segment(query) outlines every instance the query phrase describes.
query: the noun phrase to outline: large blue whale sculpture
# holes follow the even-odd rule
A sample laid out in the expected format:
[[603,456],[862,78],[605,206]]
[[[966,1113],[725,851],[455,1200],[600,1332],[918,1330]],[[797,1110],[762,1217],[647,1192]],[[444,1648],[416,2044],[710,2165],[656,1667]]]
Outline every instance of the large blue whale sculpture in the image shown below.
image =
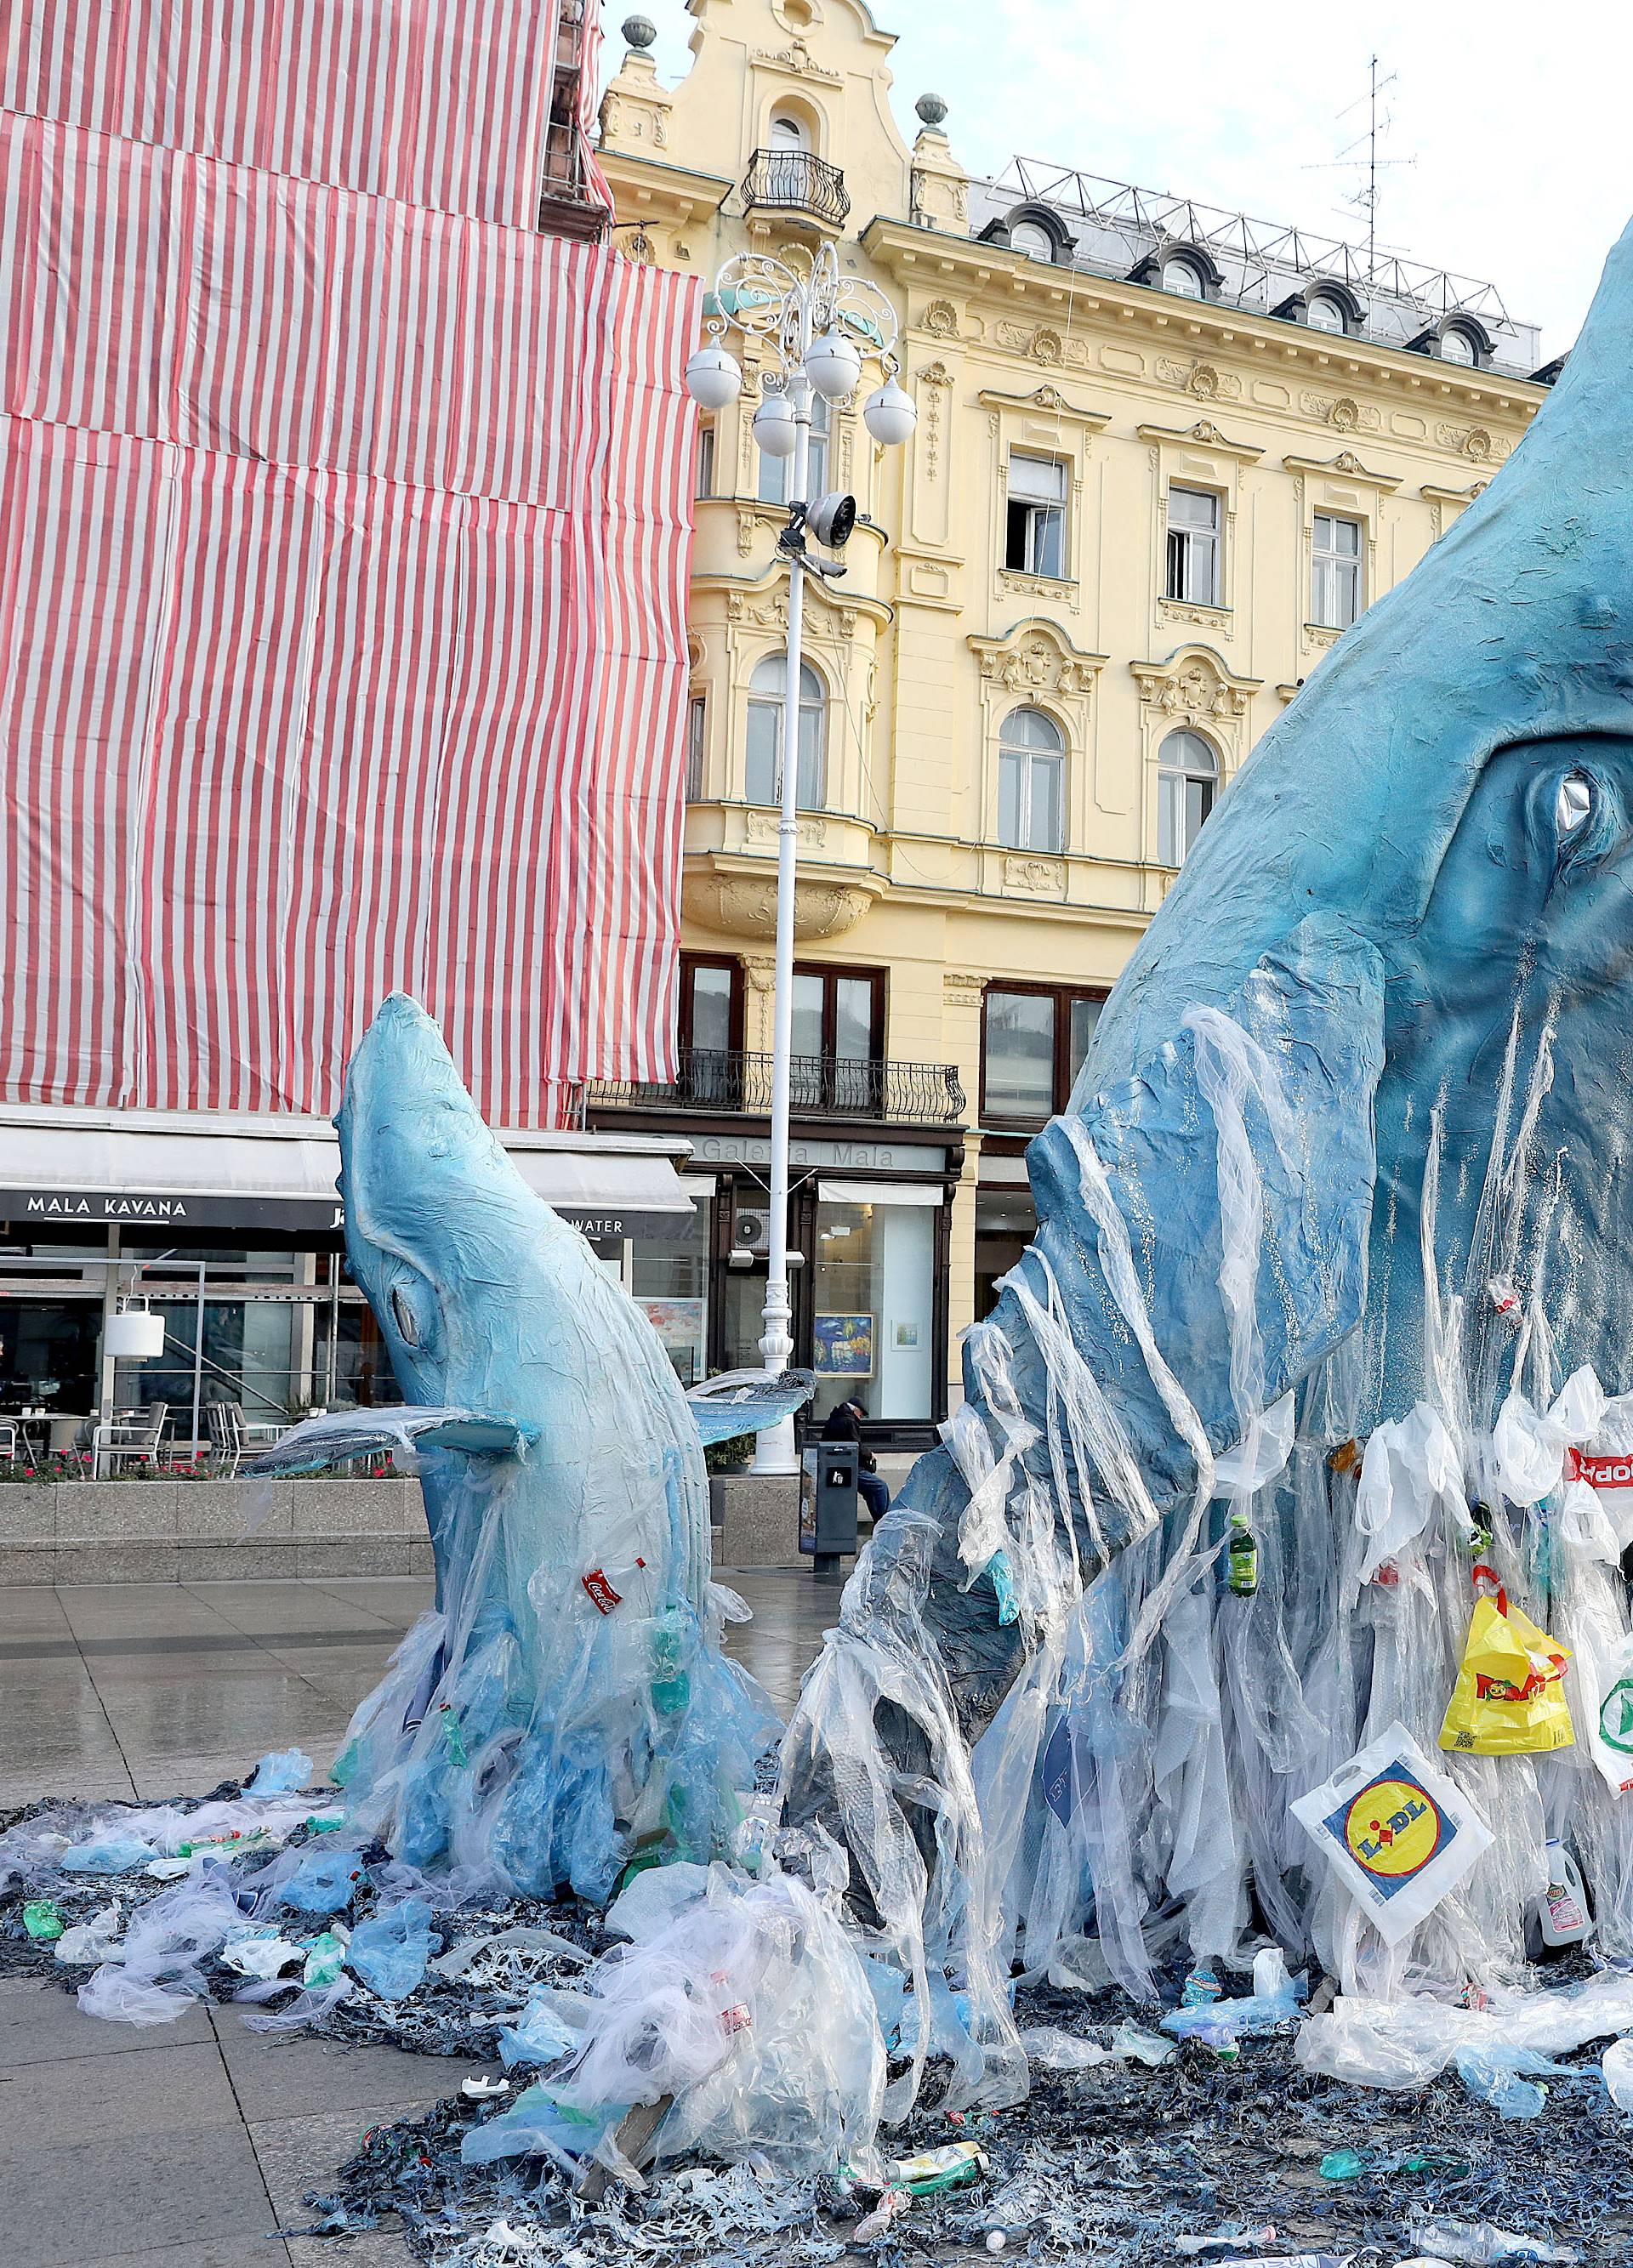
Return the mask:
[[351,1062],[338,1126],[350,1267],[377,1314],[408,1409],[344,1412],[298,1427],[247,1469],[269,1475],[313,1469],[385,1446],[417,1454],[437,1569],[437,1609],[410,1632],[383,1683],[359,1708],[336,1766],[352,1824],[378,1833],[402,1859],[465,1869],[534,1896],[566,1885],[602,1896],[637,1850],[706,1859],[718,1852],[777,1722],[759,1689],[720,1653],[720,1621],[730,1601],[711,1583],[705,1440],[768,1424],[806,1398],[809,1375],[722,1407],[688,1402],[648,1321],[570,1226],[529,1189],[476,1109],[432,1022],[402,994],[385,1001]]
[[[1516,455],[1411,574],[1364,614],[1258,746],[1204,831],[1105,1008],[1069,1107],[1028,1152],[1039,1228],[964,1351],[964,1403],[878,1530],[805,1689],[783,1751],[788,1815],[822,1819],[851,1849],[855,1902],[922,1975],[925,1941],[951,1948],[974,1986],[1012,1884],[991,1879],[994,1832],[1072,1775],[1057,1742],[1062,1677],[1097,1656],[1099,1771],[1140,1713],[1108,1665],[1138,1660],[1163,1607],[1190,1613],[1191,1540],[1221,1533],[1208,1500],[1275,1475],[1297,1398],[1299,1442],[1324,1450],[1430,1401],[1469,1445],[1489,1426],[1520,1361],[1547,1378],[1589,1363],[1613,1388],[1627,1376],[1633,1021],[1633,231],[1615,249],[1581,339]],[[1300,1705],[1290,1616],[1263,1660],[1268,1695],[1237,1697],[1238,1714]],[[1221,1686],[1235,1673],[1201,1606],[1193,1655]],[[1097,1572],[1147,1535],[1138,1584],[1093,1583]],[[1146,1826],[1101,1809],[1096,1863]],[[1337,1528],[1305,1528],[1305,1558],[1335,1557]],[[1294,1583],[1301,1538],[1289,1531],[1286,1582]]]

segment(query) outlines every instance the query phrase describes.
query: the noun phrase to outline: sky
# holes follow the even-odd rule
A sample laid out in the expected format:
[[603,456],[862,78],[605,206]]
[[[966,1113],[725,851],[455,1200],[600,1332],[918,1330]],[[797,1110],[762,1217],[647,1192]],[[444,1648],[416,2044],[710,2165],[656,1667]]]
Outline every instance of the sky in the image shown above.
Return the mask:
[[[1561,0],[1551,8],[1495,0],[1478,7],[1437,0],[1377,0],[1365,11],[1326,10],[1304,0],[1175,0],[1105,10],[1067,0],[876,0],[876,19],[899,35],[893,58],[897,120],[911,140],[915,98],[932,90],[950,104],[946,129],[958,158],[974,173],[996,171],[1016,152],[1338,237],[1365,240],[1365,216],[1344,202],[1362,177],[1332,161],[1366,129],[1369,57],[1377,52],[1390,122],[1379,155],[1400,161],[1380,172],[1379,248],[1496,284],[1511,316],[1541,324],[1543,359],[1563,351],[1575,337],[1609,245],[1633,211],[1626,96],[1633,71],[1633,13],[1622,0]],[[683,74],[691,21],[681,0],[638,0],[661,33],[654,57],[669,82]],[[620,0],[607,0],[610,62],[622,54]]]

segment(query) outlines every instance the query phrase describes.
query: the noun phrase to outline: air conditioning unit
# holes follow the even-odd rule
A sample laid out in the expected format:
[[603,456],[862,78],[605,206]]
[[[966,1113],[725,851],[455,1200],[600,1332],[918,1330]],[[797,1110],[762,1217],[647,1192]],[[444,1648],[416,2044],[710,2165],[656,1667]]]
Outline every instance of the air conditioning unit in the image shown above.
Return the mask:
[[738,1206],[734,1218],[733,1243],[735,1248],[757,1254],[769,1252],[771,1238],[770,1210],[763,1207]]

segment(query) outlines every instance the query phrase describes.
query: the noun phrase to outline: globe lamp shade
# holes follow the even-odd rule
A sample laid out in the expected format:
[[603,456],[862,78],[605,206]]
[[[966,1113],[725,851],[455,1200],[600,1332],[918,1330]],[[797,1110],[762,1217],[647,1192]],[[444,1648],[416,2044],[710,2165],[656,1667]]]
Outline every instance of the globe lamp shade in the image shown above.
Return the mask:
[[916,429],[917,411],[914,401],[892,377],[867,398],[862,413],[864,423],[873,438],[883,446],[896,446],[909,441]]
[[797,427],[793,408],[787,396],[780,392],[765,394],[752,419],[753,436],[763,454],[774,459],[792,458],[796,446]]
[[831,403],[846,400],[854,391],[861,374],[861,358],[857,344],[836,328],[817,338],[806,355],[804,367],[811,386]]
[[693,353],[686,365],[685,382],[693,401],[703,409],[716,410],[725,408],[737,398],[742,386],[742,368],[731,354],[718,345],[706,345]]

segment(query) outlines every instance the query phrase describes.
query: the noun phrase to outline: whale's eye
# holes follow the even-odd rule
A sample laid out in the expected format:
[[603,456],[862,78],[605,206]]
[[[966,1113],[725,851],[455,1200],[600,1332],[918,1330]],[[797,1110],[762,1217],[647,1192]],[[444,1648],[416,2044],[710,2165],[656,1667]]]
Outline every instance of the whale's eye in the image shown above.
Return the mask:
[[1564,842],[1576,836],[1589,817],[1593,803],[1592,784],[1587,774],[1572,770],[1560,782],[1555,809],[1555,827],[1560,841]]
[[412,1306],[401,1286],[394,1286],[389,1295],[393,1319],[399,1333],[408,1348],[417,1349],[422,1342],[419,1325]]

